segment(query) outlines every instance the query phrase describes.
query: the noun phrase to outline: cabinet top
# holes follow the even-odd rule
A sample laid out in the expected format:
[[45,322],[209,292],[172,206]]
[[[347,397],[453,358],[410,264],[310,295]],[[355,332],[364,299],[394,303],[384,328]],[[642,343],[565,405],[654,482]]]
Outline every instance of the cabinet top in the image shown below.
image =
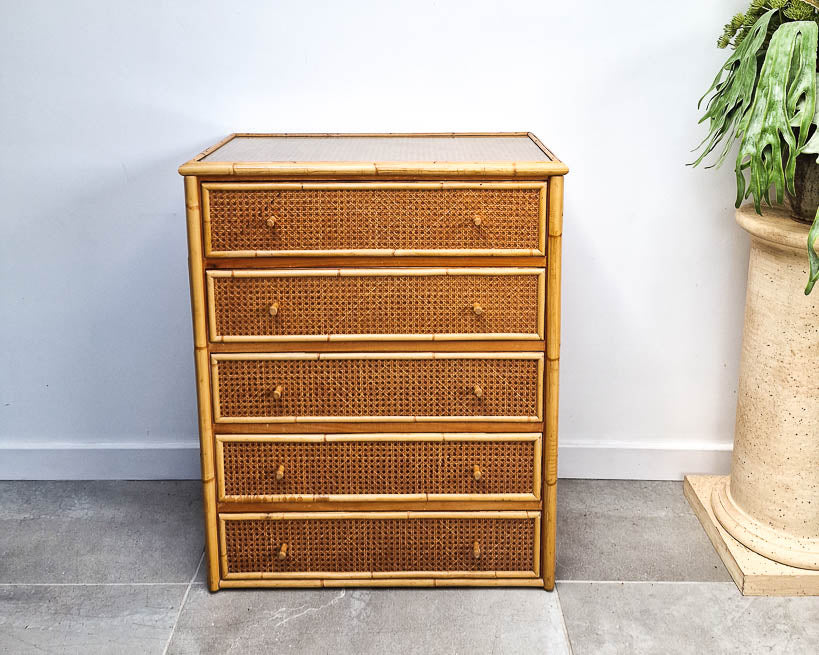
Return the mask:
[[181,166],[178,171],[183,175],[216,176],[252,176],[384,178],[407,176],[432,177],[495,177],[538,178],[565,174],[569,169],[531,133],[514,133],[359,134],[232,134]]

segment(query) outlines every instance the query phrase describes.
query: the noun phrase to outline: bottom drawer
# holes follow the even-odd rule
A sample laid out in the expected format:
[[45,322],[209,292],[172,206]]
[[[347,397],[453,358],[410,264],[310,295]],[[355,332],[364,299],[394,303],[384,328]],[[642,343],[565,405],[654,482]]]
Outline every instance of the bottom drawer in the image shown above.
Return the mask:
[[476,512],[332,512],[256,514],[220,514],[220,552],[222,579],[311,578],[371,578],[416,577],[508,578],[537,577],[539,572],[540,513],[534,511]]

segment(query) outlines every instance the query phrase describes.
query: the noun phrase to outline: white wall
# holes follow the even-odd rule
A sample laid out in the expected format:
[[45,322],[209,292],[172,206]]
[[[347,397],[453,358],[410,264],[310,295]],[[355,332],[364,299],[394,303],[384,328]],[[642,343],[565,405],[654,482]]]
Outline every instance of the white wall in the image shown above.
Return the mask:
[[194,387],[182,185],[176,166],[231,131],[408,131],[531,130],[569,164],[565,213],[563,357],[561,391],[561,475],[579,476],[672,478],[690,470],[724,470],[732,436],[748,240],[733,222],[733,166],[715,172],[686,168],[690,149],[703,135],[695,104],[726,55],[713,45],[723,23],[747,2],[699,0],[679,3],[539,0],[530,2],[267,2],[3,2],[0,8],[0,381],[0,477],[182,477],[198,475]]

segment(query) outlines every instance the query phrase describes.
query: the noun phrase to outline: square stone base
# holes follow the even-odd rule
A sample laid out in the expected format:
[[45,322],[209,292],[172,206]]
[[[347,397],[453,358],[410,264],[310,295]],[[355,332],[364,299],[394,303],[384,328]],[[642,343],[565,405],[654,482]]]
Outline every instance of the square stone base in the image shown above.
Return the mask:
[[711,492],[717,481],[728,476],[698,475],[687,475],[684,481],[684,493],[713,545],[742,594],[750,596],[808,596],[819,595],[819,571],[813,571],[787,566],[764,557],[748,549],[726,532],[716,519],[711,508]]

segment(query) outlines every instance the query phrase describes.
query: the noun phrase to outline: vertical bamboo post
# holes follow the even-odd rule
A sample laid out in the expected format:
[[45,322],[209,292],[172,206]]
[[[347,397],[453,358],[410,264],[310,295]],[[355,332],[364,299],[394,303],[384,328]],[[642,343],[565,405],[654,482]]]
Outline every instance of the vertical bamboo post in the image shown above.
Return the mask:
[[209,389],[209,367],[207,345],[203,260],[198,178],[187,175],[184,179],[185,189],[191,301],[196,373],[203,491],[205,528],[205,543],[208,571],[207,577],[209,589],[214,592],[219,589],[218,552],[215,473],[214,467],[211,400]]
[[559,360],[560,353],[561,259],[563,212],[563,176],[554,176],[549,179],[548,191],[549,203],[547,261],[546,357],[546,366],[544,440],[544,492],[545,534],[542,540],[544,588],[553,590],[555,582],[555,556],[557,463]]

